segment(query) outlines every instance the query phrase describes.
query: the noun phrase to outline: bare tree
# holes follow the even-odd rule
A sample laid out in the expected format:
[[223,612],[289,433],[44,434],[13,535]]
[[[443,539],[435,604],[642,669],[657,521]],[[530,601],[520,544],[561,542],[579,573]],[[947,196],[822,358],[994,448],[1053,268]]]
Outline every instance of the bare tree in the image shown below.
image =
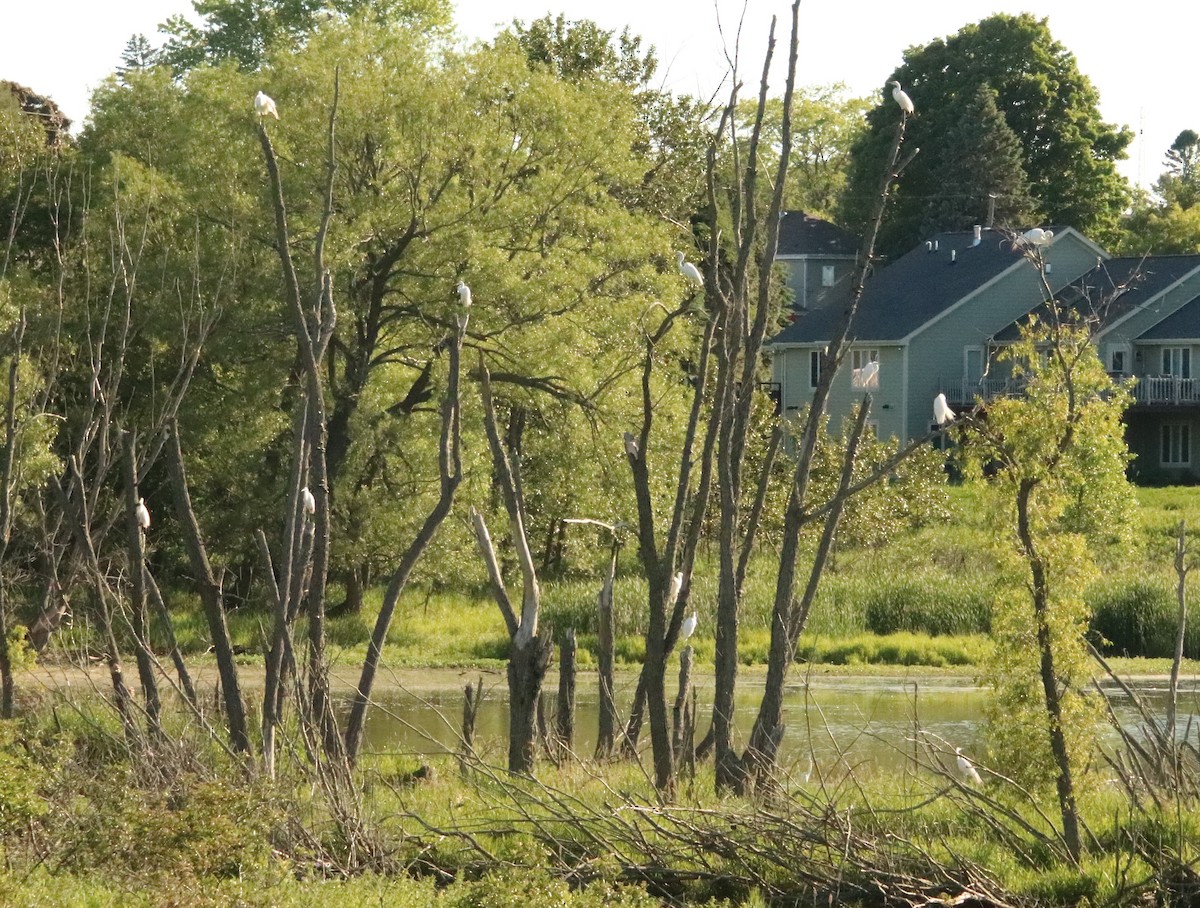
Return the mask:
[[510,521],[510,530],[522,578],[522,604],[519,618],[514,610],[505,585],[494,546],[482,514],[472,507],[471,516],[481,554],[486,564],[494,595],[508,631],[511,643],[507,672],[509,695],[509,740],[508,769],[516,773],[531,773],[536,759],[537,739],[537,712],[543,681],[552,657],[552,641],[548,635],[539,635],[540,591],[532,552],[527,535],[525,509],[521,485],[519,460],[509,456],[500,437],[492,398],[490,374],[482,362],[480,368],[485,424],[494,466]]

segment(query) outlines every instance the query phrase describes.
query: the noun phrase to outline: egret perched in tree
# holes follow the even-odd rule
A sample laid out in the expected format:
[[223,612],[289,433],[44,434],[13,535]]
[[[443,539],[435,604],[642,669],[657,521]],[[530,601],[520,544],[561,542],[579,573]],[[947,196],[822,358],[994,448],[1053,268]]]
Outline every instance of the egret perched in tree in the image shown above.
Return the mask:
[[695,265],[685,260],[685,254],[680,250],[676,255],[679,271],[685,278],[700,286],[704,285],[703,275]]
[[625,450],[628,456],[636,460],[639,455],[639,446],[637,441],[631,433],[625,431],[624,440]]
[[681,626],[680,635],[681,642],[687,641],[693,634],[698,624],[698,618],[697,614],[694,610],[683,622]]
[[940,393],[934,398],[933,408],[935,421],[940,426],[946,423],[954,420],[956,415],[949,405],[944,393]]
[[976,785],[982,784],[982,780],[978,772],[971,762],[966,756],[962,754],[961,748],[955,748],[957,766],[960,773],[965,779]]
[[1052,242],[1054,235],[1053,231],[1043,229],[1039,227],[1035,227],[1024,232],[1021,236],[1022,241],[1031,246],[1042,246],[1050,244]]
[[257,93],[254,99],[254,107],[256,114],[260,117],[271,116],[278,120],[279,116],[277,112],[275,103],[273,99],[260,90]]
[[472,297],[470,287],[463,281],[459,279],[456,288],[460,303],[465,308],[469,308],[472,304]]
[[859,369],[852,370],[852,387],[856,389],[878,389],[879,385],[878,372],[879,374],[879,362],[872,360]]
[[673,577],[669,588],[667,600],[668,607],[672,606],[677,600],[682,588],[683,580],[683,572],[677,572]]
[[136,508],[136,516],[139,527],[144,531],[149,529],[151,522],[150,514],[146,506],[143,498],[139,498],[138,504]]
[[314,495],[306,485],[301,491],[301,495],[304,512],[310,515],[314,514],[316,509],[316,503]]
[[914,104],[909,96],[903,91],[899,82],[894,80],[887,83],[893,87],[892,94],[893,98],[900,107],[905,116],[913,114],[915,110]]

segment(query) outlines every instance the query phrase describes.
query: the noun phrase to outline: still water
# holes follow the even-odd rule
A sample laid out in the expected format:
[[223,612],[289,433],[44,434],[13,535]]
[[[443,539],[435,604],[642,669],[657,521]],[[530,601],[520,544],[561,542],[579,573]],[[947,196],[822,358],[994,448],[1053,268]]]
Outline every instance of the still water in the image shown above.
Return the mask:
[[[956,746],[971,754],[982,748],[983,718],[989,692],[965,678],[931,678],[917,674],[891,677],[800,676],[789,685],[785,705],[786,732],[782,753],[784,765],[803,772],[810,758],[821,772],[852,767],[856,774],[891,772],[911,764],[917,737],[947,754]],[[379,707],[370,713],[364,744],[367,751],[434,755],[456,749],[461,722],[464,686],[483,677],[484,698],[476,723],[476,748],[487,760],[504,762],[507,728],[507,689],[504,674],[431,670],[406,679],[378,697]],[[598,707],[596,674],[580,671],[577,682],[575,751],[590,756],[594,750]],[[1200,733],[1200,685],[1196,678],[1181,679],[1178,707],[1178,733],[1194,737]],[[762,677],[739,677],[736,724],[743,735],[751,729],[763,688]],[[1133,686],[1158,717],[1164,714],[1168,693],[1165,679],[1139,681]],[[712,678],[697,678],[698,738],[708,728],[712,700]],[[1121,723],[1134,728],[1141,722],[1129,698],[1117,689],[1105,688]],[[618,703],[622,716],[627,714],[636,683],[636,675],[618,678]],[[547,678],[548,710],[552,710],[557,678],[553,673]]]

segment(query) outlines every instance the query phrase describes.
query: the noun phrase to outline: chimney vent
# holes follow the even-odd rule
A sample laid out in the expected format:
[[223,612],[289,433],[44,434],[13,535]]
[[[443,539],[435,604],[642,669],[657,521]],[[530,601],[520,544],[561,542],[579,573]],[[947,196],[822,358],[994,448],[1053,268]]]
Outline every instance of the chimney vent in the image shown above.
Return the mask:
[[981,243],[982,235],[982,227],[979,225],[974,225],[974,233],[972,246],[977,246]]
[[939,240],[934,239],[933,244],[933,249],[934,251],[938,251],[939,247]]
[[956,263],[956,250],[951,250],[951,254],[950,261],[951,265]]
[[926,247],[927,253],[933,251],[933,241],[926,241]]
[[1048,275],[1052,273],[1052,263],[1046,262],[1044,268],[1044,273]]

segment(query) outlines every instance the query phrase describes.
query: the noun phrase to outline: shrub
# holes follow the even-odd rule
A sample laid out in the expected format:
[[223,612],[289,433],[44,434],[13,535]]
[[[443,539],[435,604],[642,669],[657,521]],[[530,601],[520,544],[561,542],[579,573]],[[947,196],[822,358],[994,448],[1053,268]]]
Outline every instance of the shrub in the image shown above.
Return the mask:
[[[1092,611],[1091,630],[1102,638],[1101,650],[1109,654],[1161,658],[1173,658],[1177,630],[1176,626],[1178,606],[1174,589],[1167,581],[1135,578],[1115,580],[1096,585],[1089,591],[1088,600]],[[1187,633],[1185,639],[1185,657],[1200,658],[1200,611],[1194,603],[1189,603]]]

